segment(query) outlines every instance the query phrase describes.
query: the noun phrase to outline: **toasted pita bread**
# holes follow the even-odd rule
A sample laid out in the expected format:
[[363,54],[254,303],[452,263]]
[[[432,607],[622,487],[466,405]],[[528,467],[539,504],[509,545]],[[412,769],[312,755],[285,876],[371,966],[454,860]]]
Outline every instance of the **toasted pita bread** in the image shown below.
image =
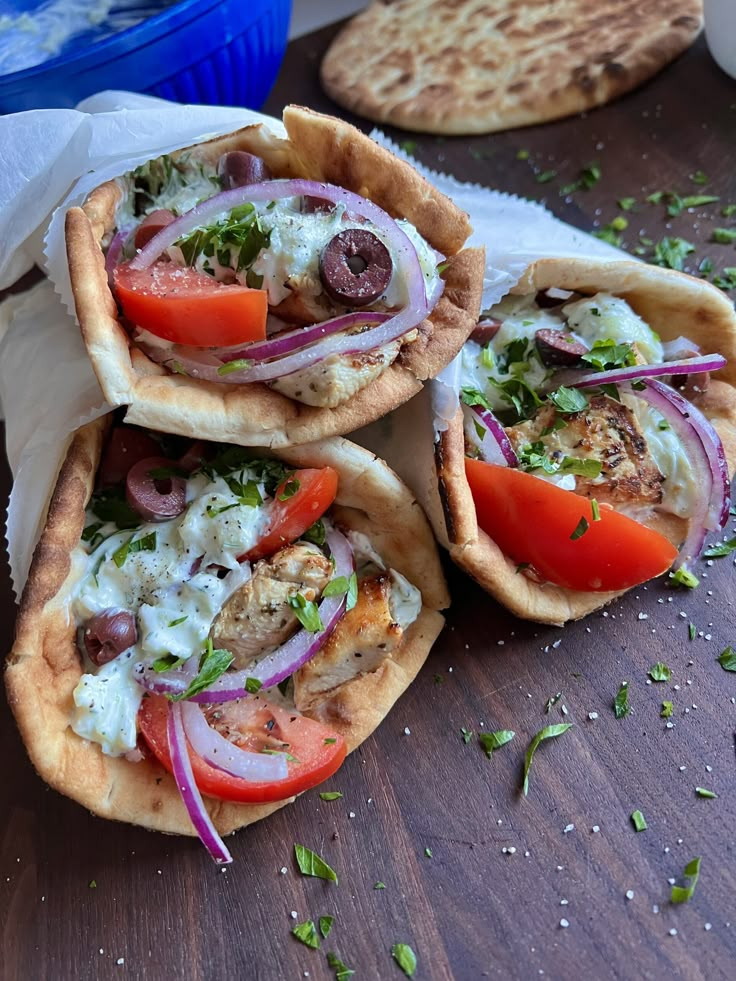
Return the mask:
[[381,376],[335,409],[304,405],[262,384],[234,385],[205,382],[171,374],[132,346],[118,319],[116,305],[108,285],[102,249],[115,228],[115,210],[122,194],[121,185],[111,181],[94,191],[82,208],[71,208],[66,219],[67,251],[77,313],[87,350],[104,393],[110,405],[128,405],[127,422],[195,437],[273,448],[312,441],[353,430],[381,416],[416,394],[426,379],[432,377],[453,358],[469,334],[479,309],[484,263],[483,250],[462,248],[470,231],[467,216],[408,165],[345,122],[293,106],[283,112],[289,140],[278,139],[258,124],[186,151],[192,165],[205,160],[215,164],[223,152],[238,148],[262,156],[275,178],[299,177],[336,184],[373,200],[393,216],[407,218],[434,247],[448,257],[445,292],[429,318],[420,325],[418,339],[404,345],[397,359]]
[[323,88],[338,104],[372,120],[422,132],[453,135],[487,133],[556,119],[603,104],[643,83],[690,46],[702,28],[702,0],[556,0],[520,4],[505,0],[376,0],[344,27],[330,45],[320,68]]
[[[736,319],[731,302],[712,285],[687,275],[633,261],[608,262],[576,259],[544,259],[532,264],[512,292],[524,295],[553,287],[585,294],[606,292],[622,298],[666,341],[685,335],[700,346],[703,354],[719,352],[729,360],[696,403],[715,426],[723,442],[731,475],[736,465]],[[478,525],[475,507],[464,469],[465,450],[462,409],[435,446],[435,462],[438,481],[435,505],[428,510],[438,535],[448,546],[452,559],[492,595],[519,617],[556,624],[583,617],[622,593],[581,592],[538,583],[516,572],[516,566]],[[687,522],[672,515],[657,515],[650,524],[677,545],[683,540]]]
[[[44,781],[98,815],[170,833],[195,834],[172,777],[152,758],[131,764],[125,758],[105,756],[99,746],[81,739],[68,727],[73,706],[72,693],[84,669],[76,645],[76,629],[68,611],[72,593],[84,569],[86,557],[79,546],[86,504],[92,491],[107,421],[98,420],[74,434],[51,501],[46,526],[36,549],[18,615],[15,644],[9,656],[5,676],[9,701],[33,764]],[[278,457],[296,466],[333,466],[341,476],[336,504],[341,524],[367,533],[387,564],[403,574],[422,591],[423,607],[419,617],[407,631],[400,647],[374,670],[356,676],[325,693],[308,712],[343,734],[350,752],[368,737],[418,673],[445,621],[439,611],[450,603],[430,527],[412,495],[391,470],[369,451],[337,437],[319,444],[279,451]],[[219,831],[226,834],[266,816],[289,801],[265,805],[243,805],[207,799],[208,808]]]

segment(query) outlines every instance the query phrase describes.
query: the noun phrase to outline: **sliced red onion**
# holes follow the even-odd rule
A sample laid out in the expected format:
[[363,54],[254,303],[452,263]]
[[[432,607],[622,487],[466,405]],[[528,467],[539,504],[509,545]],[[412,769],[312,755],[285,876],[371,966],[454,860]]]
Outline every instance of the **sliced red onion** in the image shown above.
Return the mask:
[[696,504],[696,511],[689,520],[687,536],[673,567],[676,569],[697,558],[702,550],[707,532],[722,529],[728,520],[730,504],[730,484],[725,454],[721,440],[711,423],[699,409],[670,387],[656,380],[648,380],[640,390],[626,385],[626,393],[643,400],[664,417],[680,440],[695,474],[696,481],[700,491]]
[[680,336],[672,341],[663,342],[662,347],[665,361],[673,361],[680,360],[688,356],[692,357],[693,351],[696,355],[700,353],[700,347],[694,342],[684,336]]
[[[366,352],[388,344],[402,336],[423,321],[432,308],[416,250],[410,239],[392,218],[376,204],[345,189],[326,184],[303,180],[280,180],[248,185],[223,192],[203,202],[157,234],[130,263],[130,268],[136,270],[146,269],[167,249],[179,239],[214,218],[244,203],[270,201],[299,196],[313,196],[346,206],[352,214],[370,221],[385,234],[407,289],[407,306],[384,323],[367,331],[356,334],[325,338],[311,348],[292,354],[273,364],[258,365],[210,379],[199,366],[192,376],[239,384],[268,381],[303,369],[321,361],[333,354],[354,354]],[[438,286],[430,291],[435,303],[439,297],[442,287]],[[178,360],[188,370],[182,359],[170,357],[166,360]]]
[[572,387],[583,388],[593,387],[603,384],[616,384],[641,379],[675,375],[685,375],[700,372],[709,372],[716,371],[725,366],[727,360],[717,353],[703,356],[660,364],[652,364],[636,365],[593,373],[587,373],[575,379],[571,375],[569,383]]
[[195,752],[208,763],[233,776],[255,783],[271,782],[285,779],[288,775],[288,765],[285,756],[280,754],[269,755],[242,750],[220,734],[216,729],[209,725],[200,707],[189,702],[183,702],[181,706],[184,729],[189,743]]
[[215,828],[203,802],[201,794],[195,782],[187,746],[182,715],[182,705],[174,702],[169,708],[167,723],[167,734],[174,778],[186,809],[197,833],[213,859],[218,864],[228,864],[232,862],[232,856]]
[[[480,458],[486,462],[503,466],[518,467],[518,459],[503,426],[490,411],[481,406],[477,405],[470,407],[463,404],[464,431],[471,444],[477,448],[481,454]],[[482,435],[478,430],[477,426],[482,430]]]
[[105,267],[108,278],[108,282],[111,288],[113,284],[113,276],[115,268],[119,265],[123,252],[123,248],[126,240],[130,233],[130,229],[119,230],[112,239],[105,255]]

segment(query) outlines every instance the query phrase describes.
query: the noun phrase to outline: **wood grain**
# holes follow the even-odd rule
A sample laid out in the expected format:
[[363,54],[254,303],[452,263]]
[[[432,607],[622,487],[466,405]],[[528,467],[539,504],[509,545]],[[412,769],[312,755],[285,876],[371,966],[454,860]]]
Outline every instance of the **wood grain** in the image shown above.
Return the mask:
[[[394,942],[410,943],[418,955],[417,978],[728,979],[736,974],[736,791],[734,746],[736,682],[714,659],[727,644],[736,644],[733,561],[728,558],[697,568],[703,583],[695,592],[674,591],[659,583],[638,589],[605,612],[560,630],[514,621],[457,570],[448,569],[453,599],[447,625],[423,672],[381,727],[327,784],[345,797],[324,803],[315,792],[229,841],[236,863],[224,872],[215,869],[197,843],[100,821],[45,787],[32,771],[6,707],[0,716],[4,756],[4,791],[0,798],[0,918],[3,979],[288,979],[333,977],[324,953],[334,950],[359,978],[401,978],[389,952]],[[410,137],[422,162],[471,180],[546,201],[558,215],[586,229],[620,214],[615,200],[660,189],[719,194],[723,204],[736,200],[736,85],[715,69],[702,42],[643,89],[586,117],[490,137],[459,140]],[[712,206],[673,219],[667,228],[661,207],[646,206],[630,218],[625,240],[681,234],[722,267],[736,265],[734,248],[707,243],[713,226],[734,226]],[[292,44],[267,110],[276,113],[288,100],[332,110],[317,85],[317,61],[335,32],[332,27]],[[292,855],[295,841],[316,850],[338,871],[339,886],[300,877]],[[299,920],[332,914],[336,922],[321,951],[308,950],[290,935],[293,909]],[[537,750],[527,799],[520,795],[524,752],[534,733],[548,723],[570,721],[575,727]],[[678,908],[668,902],[670,883],[694,856],[702,856],[702,874],[692,901]],[[460,728],[474,731],[511,728],[517,737],[488,760],[474,737],[465,745]],[[557,190],[595,159],[604,175],[594,189],[562,199]],[[0,580],[0,629],[5,650],[11,645],[14,606],[5,565]],[[629,681],[632,715],[615,720],[611,702],[622,680]],[[673,669],[670,683],[647,684],[647,670],[660,659]],[[674,701],[673,728],[658,716],[663,698]],[[636,834],[628,816],[639,807],[649,830]],[[540,186],[535,170],[557,169],[559,178]],[[688,180],[700,168],[710,180],[702,189]],[[718,792],[715,801],[697,798],[696,785]],[[545,715],[545,702],[561,690],[561,701]],[[7,496],[10,476],[3,469],[0,495]],[[690,621],[700,634],[689,642]]]

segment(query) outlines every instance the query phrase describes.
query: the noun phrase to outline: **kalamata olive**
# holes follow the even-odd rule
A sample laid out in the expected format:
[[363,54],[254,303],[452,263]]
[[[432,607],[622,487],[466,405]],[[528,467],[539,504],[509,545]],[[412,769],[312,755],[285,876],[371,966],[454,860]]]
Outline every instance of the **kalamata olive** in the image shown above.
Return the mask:
[[550,328],[543,328],[535,332],[535,341],[539,355],[543,363],[548,366],[563,365],[567,366],[578,364],[582,356],[590,350],[583,344],[578,342],[567,332]]
[[142,430],[122,425],[113,429],[102,455],[102,460],[98,473],[98,485],[102,487],[114,486],[124,480],[132,466],[142,459],[160,454],[160,447],[154,439]]
[[231,151],[222,155],[218,160],[217,172],[223,191],[251,184],[265,181],[271,179],[271,173],[269,169],[261,158],[244,151]]
[[94,616],[84,626],[83,635],[85,647],[90,660],[98,666],[108,663],[137,642],[137,631],[135,618],[132,612],[117,608],[109,608]]
[[174,221],[176,216],[169,209],[157,209],[146,216],[137,228],[135,233],[134,242],[136,248],[141,249],[158,233]]
[[202,440],[195,440],[179,458],[175,466],[186,473],[190,473],[199,468],[202,462],[212,456],[212,448],[210,444]]
[[328,200],[311,195],[304,195],[301,200],[301,209],[302,213],[313,213],[317,212],[324,213],[328,213],[333,211],[335,207],[334,203]]
[[567,302],[572,294],[566,291],[555,291],[553,294],[546,290],[537,292],[535,299],[537,306],[543,309],[552,308],[559,306]]
[[323,250],[319,265],[320,276],[326,292],[334,300],[349,306],[362,306],[374,302],[386,291],[392,275],[392,259],[386,247],[377,236],[365,229],[351,228],[338,233]]
[[[138,462],[129,471],[126,480],[126,498],[131,507],[147,521],[163,521],[178,516],[186,507],[186,479],[170,472],[176,469],[176,462],[164,457],[149,457]],[[165,471],[167,476],[156,476],[156,471]]]
[[502,326],[501,321],[494,318],[485,318],[477,324],[470,336],[472,340],[484,345],[490,342],[496,335]]

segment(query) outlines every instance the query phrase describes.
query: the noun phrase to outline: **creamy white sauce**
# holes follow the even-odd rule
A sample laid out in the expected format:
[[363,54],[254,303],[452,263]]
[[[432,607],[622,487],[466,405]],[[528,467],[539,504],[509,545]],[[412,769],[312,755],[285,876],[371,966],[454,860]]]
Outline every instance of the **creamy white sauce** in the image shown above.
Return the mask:
[[389,609],[394,622],[398,623],[402,630],[406,630],[418,617],[422,606],[422,598],[420,590],[411,583],[402,575],[395,570],[390,569],[391,587],[389,602]]
[[663,363],[664,355],[661,342],[655,332],[636,314],[625,300],[608,294],[600,293],[592,297],[588,297],[566,304],[563,309],[568,325],[575,335],[590,348],[597,341],[613,340],[617,343],[633,343],[648,364]]

